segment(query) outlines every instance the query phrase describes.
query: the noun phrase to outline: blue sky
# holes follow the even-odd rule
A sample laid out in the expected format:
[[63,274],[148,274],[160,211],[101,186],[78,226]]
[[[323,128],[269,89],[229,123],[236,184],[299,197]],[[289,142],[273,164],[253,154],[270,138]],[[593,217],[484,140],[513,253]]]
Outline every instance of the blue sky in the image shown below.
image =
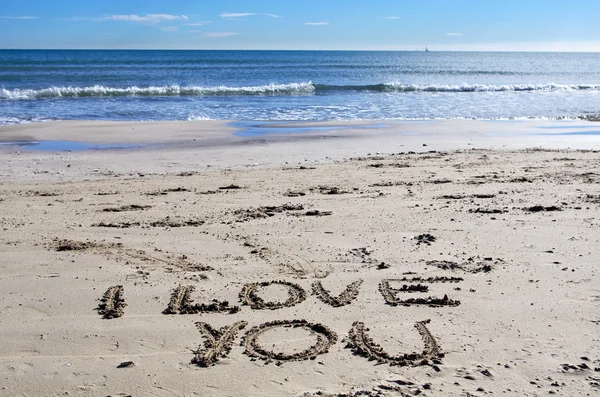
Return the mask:
[[222,0],[0,0],[0,48],[56,48],[199,49],[276,49],[407,50],[422,49],[426,46],[433,50],[546,51],[600,51],[600,6],[597,0],[503,0]]

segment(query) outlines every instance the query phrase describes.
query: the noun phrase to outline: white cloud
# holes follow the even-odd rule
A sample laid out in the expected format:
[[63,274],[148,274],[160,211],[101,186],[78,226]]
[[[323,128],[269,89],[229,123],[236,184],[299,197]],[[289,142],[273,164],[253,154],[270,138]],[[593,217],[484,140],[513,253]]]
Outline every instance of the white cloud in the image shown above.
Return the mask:
[[0,16],[0,19],[9,20],[31,20],[38,19],[38,17],[36,16]]
[[463,36],[463,34],[461,33],[448,33],[445,35],[450,36]]
[[231,32],[209,32],[205,33],[206,38],[207,37],[214,38],[225,37],[229,37],[237,35],[239,33]]
[[165,27],[160,29],[163,31],[166,32],[173,32],[178,30],[178,27]]
[[389,16],[384,18],[386,19],[395,20],[400,18],[397,16]]
[[219,16],[222,18],[238,18],[252,16],[258,15],[255,13],[221,13]]
[[211,21],[201,21],[203,22],[187,23],[183,25],[186,26],[193,26],[197,27],[206,25],[207,24],[214,23]]
[[84,17],[74,16],[76,17],[60,18],[54,18],[50,20],[57,21],[93,21],[97,22],[98,21],[103,21],[107,19],[103,18],[100,18]]
[[253,16],[267,16],[273,18],[280,18],[280,16],[276,14],[266,13],[221,13],[219,16],[222,18],[227,19],[231,19],[248,17]]
[[163,21],[188,20],[189,18],[185,15],[158,14],[146,14],[145,16],[141,16],[133,14],[129,15],[114,15],[106,16],[103,20],[120,21],[131,21],[135,22],[156,23]]
[[329,25],[329,22],[307,22],[303,24],[307,25],[316,26]]

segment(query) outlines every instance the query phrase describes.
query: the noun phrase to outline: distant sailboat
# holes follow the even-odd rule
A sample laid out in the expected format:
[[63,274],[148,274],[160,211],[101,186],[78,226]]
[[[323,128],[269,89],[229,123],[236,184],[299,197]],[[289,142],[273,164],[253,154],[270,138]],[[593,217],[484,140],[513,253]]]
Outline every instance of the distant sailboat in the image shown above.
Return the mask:
[[424,52],[425,51],[426,52],[430,52],[430,51],[426,45]]

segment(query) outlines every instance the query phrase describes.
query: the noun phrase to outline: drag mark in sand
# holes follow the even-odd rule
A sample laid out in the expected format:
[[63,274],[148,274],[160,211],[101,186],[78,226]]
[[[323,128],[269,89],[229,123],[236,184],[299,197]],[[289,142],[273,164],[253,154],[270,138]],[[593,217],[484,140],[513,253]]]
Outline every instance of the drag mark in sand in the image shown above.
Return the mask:
[[121,317],[124,313],[124,308],[126,304],[123,297],[123,293],[124,291],[123,286],[119,285],[117,286],[111,286],[104,294],[100,304],[97,309],[100,314],[102,314],[104,319],[109,319]]
[[185,271],[209,271],[214,269],[210,266],[198,264],[188,261],[186,255],[182,255],[174,258],[166,255],[165,258],[161,258],[153,256],[142,250],[127,248],[120,243],[106,243],[89,241],[85,242],[63,239],[61,240],[56,240],[49,246],[58,252],[89,252],[106,256],[110,258],[133,260],[143,264],[152,263],[158,265],[174,266]]
[[434,266],[440,269],[445,270],[449,270],[453,271],[458,270],[468,273],[476,274],[477,273],[487,273],[493,270],[495,265],[500,264],[505,262],[501,258],[494,261],[492,257],[487,257],[482,261],[477,261],[472,258],[462,263],[452,262],[454,261],[438,260],[434,260],[426,261],[427,266]]
[[205,339],[203,346],[199,346],[197,350],[193,351],[195,355],[191,362],[202,367],[208,367],[215,364],[221,358],[225,358],[231,350],[233,342],[239,331],[246,327],[247,322],[243,321],[238,321],[231,325],[222,327],[218,330],[213,328],[208,323],[200,322],[195,323],[198,329],[203,335]]
[[257,219],[273,217],[277,214],[286,213],[290,213],[290,211],[300,211],[304,210],[304,206],[300,204],[292,204],[288,203],[283,205],[277,206],[262,206],[257,208],[241,209],[234,210],[233,213],[236,219],[236,222],[246,222],[250,220]]
[[158,196],[167,195],[168,193],[181,192],[190,192],[190,189],[189,189],[182,187],[178,187],[176,188],[170,188],[162,190],[150,192],[146,193],[146,195],[151,196]]
[[[460,305],[460,301],[449,299],[447,295],[442,298],[431,297],[423,298],[415,298],[403,299],[399,298],[397,294],[402,293],[426,292],[430,289],[426,286],[421,284],[411,285],[404,284],[399,288],[394,288],[390,286],[390,282],[401,281],[409,281],[405,279],[385,279],[380,282],[379,286],[379,290],[387,304],[393,306],[400,306],[423,305],[433,307],[452,306],[456,306]],[[413,278],[417,281],[423,281],[421,278]]]
[[321,301],[334,307],[339,307],[347,305],[357,298],[363,279],[358,279],[360,280],[355,281],[348,285],[344,291],[337,297],[331,296],[330,292],[324,288],[321,282],[319,281],[314,282],[312,285],[313,294],[317,296]]
[[[279,320],[268,322],[252,328],[248,331],[242,341],[242,345],[245,349],[244,353],[253,358],[265,360],[267,364],[274,360],[281,361],[298,361],[312,359],[321,354],[327,353],[330,346],[337,342],[337,334],[324,325],[317,323],[309,323],[305,320]],[[290,328],[302,328],[317,336],[317,342],[307,349],[297,353],[289,354],[269,350],[261,345],[258,340],[261,335],[268,331],[279,327]]]
[[152,208],[152,206],[150,205],[143,205],[133,204],[131,205],[126,205],[118,207],[112,207],[104,208],[103,207],[102,212],[119,212],[136,211],[140,211]]
[[[291,307],[300,303],[306,299],[306,292],[299,285],[285,281],[270,281],[266,282],[254,283],[245,284],[239,296],[243,305],[248,305],[255,309],[267,309],[274,310],[286,307]],[[276,284],[286,286],[288,289],[288,299],[283,302],[266,302],[257,294],[259,287],[266,287],[273,284]]]
[[350,348],[355,354],[366,357],[370,360],[375,360],[380,363],[387,363],[393,366],[409,366],[430,365],[429,360],[439,360],[445,356],[435,339],[425,325],[431,321],[429,320],[416,322],[414,325],[423,339],[424,349],[421,353],[404,353],[393,356],[388,353],[379,345],[374,342],[366,333],[370,330],[361,322],[354,322],[349,334],[349,341],[345,348]]
[[168,307],[163,312],[163,314],[193,314],[214,312],[221,313],[227,313],[232,314],[236,313],[241,309],[237,306],[230,306],[228,301],[223,301],[223,302],[215,300],[208,304],[194,304],[191,295],[195,290],[194,286],[185,286],[179,285],[173,292]]
[[135,227],[140,227],[147,228],[151,227],[156,228],[168,228],[191,227],[198,227],[204,225],[205,221],[197,219],[175,219],[168,216],[163,219],[144,223],[140,222],[112,222],[100,221],[100,222],[91,224],[91,227],[106,228],[114,228],[121,229]]

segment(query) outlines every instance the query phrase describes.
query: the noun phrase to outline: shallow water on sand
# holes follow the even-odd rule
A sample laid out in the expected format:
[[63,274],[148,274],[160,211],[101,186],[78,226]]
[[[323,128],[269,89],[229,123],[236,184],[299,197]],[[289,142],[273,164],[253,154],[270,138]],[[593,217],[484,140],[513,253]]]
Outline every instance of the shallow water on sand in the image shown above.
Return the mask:
[[93,144],[75,141],[59,140],[47,140],[45,141],[22,141],[6,142],[0,143],[0,146],[20,148],[39,151],[74,151],[97,150],[108,150],[133,149],[142,148],[142,145],[107,144]]

